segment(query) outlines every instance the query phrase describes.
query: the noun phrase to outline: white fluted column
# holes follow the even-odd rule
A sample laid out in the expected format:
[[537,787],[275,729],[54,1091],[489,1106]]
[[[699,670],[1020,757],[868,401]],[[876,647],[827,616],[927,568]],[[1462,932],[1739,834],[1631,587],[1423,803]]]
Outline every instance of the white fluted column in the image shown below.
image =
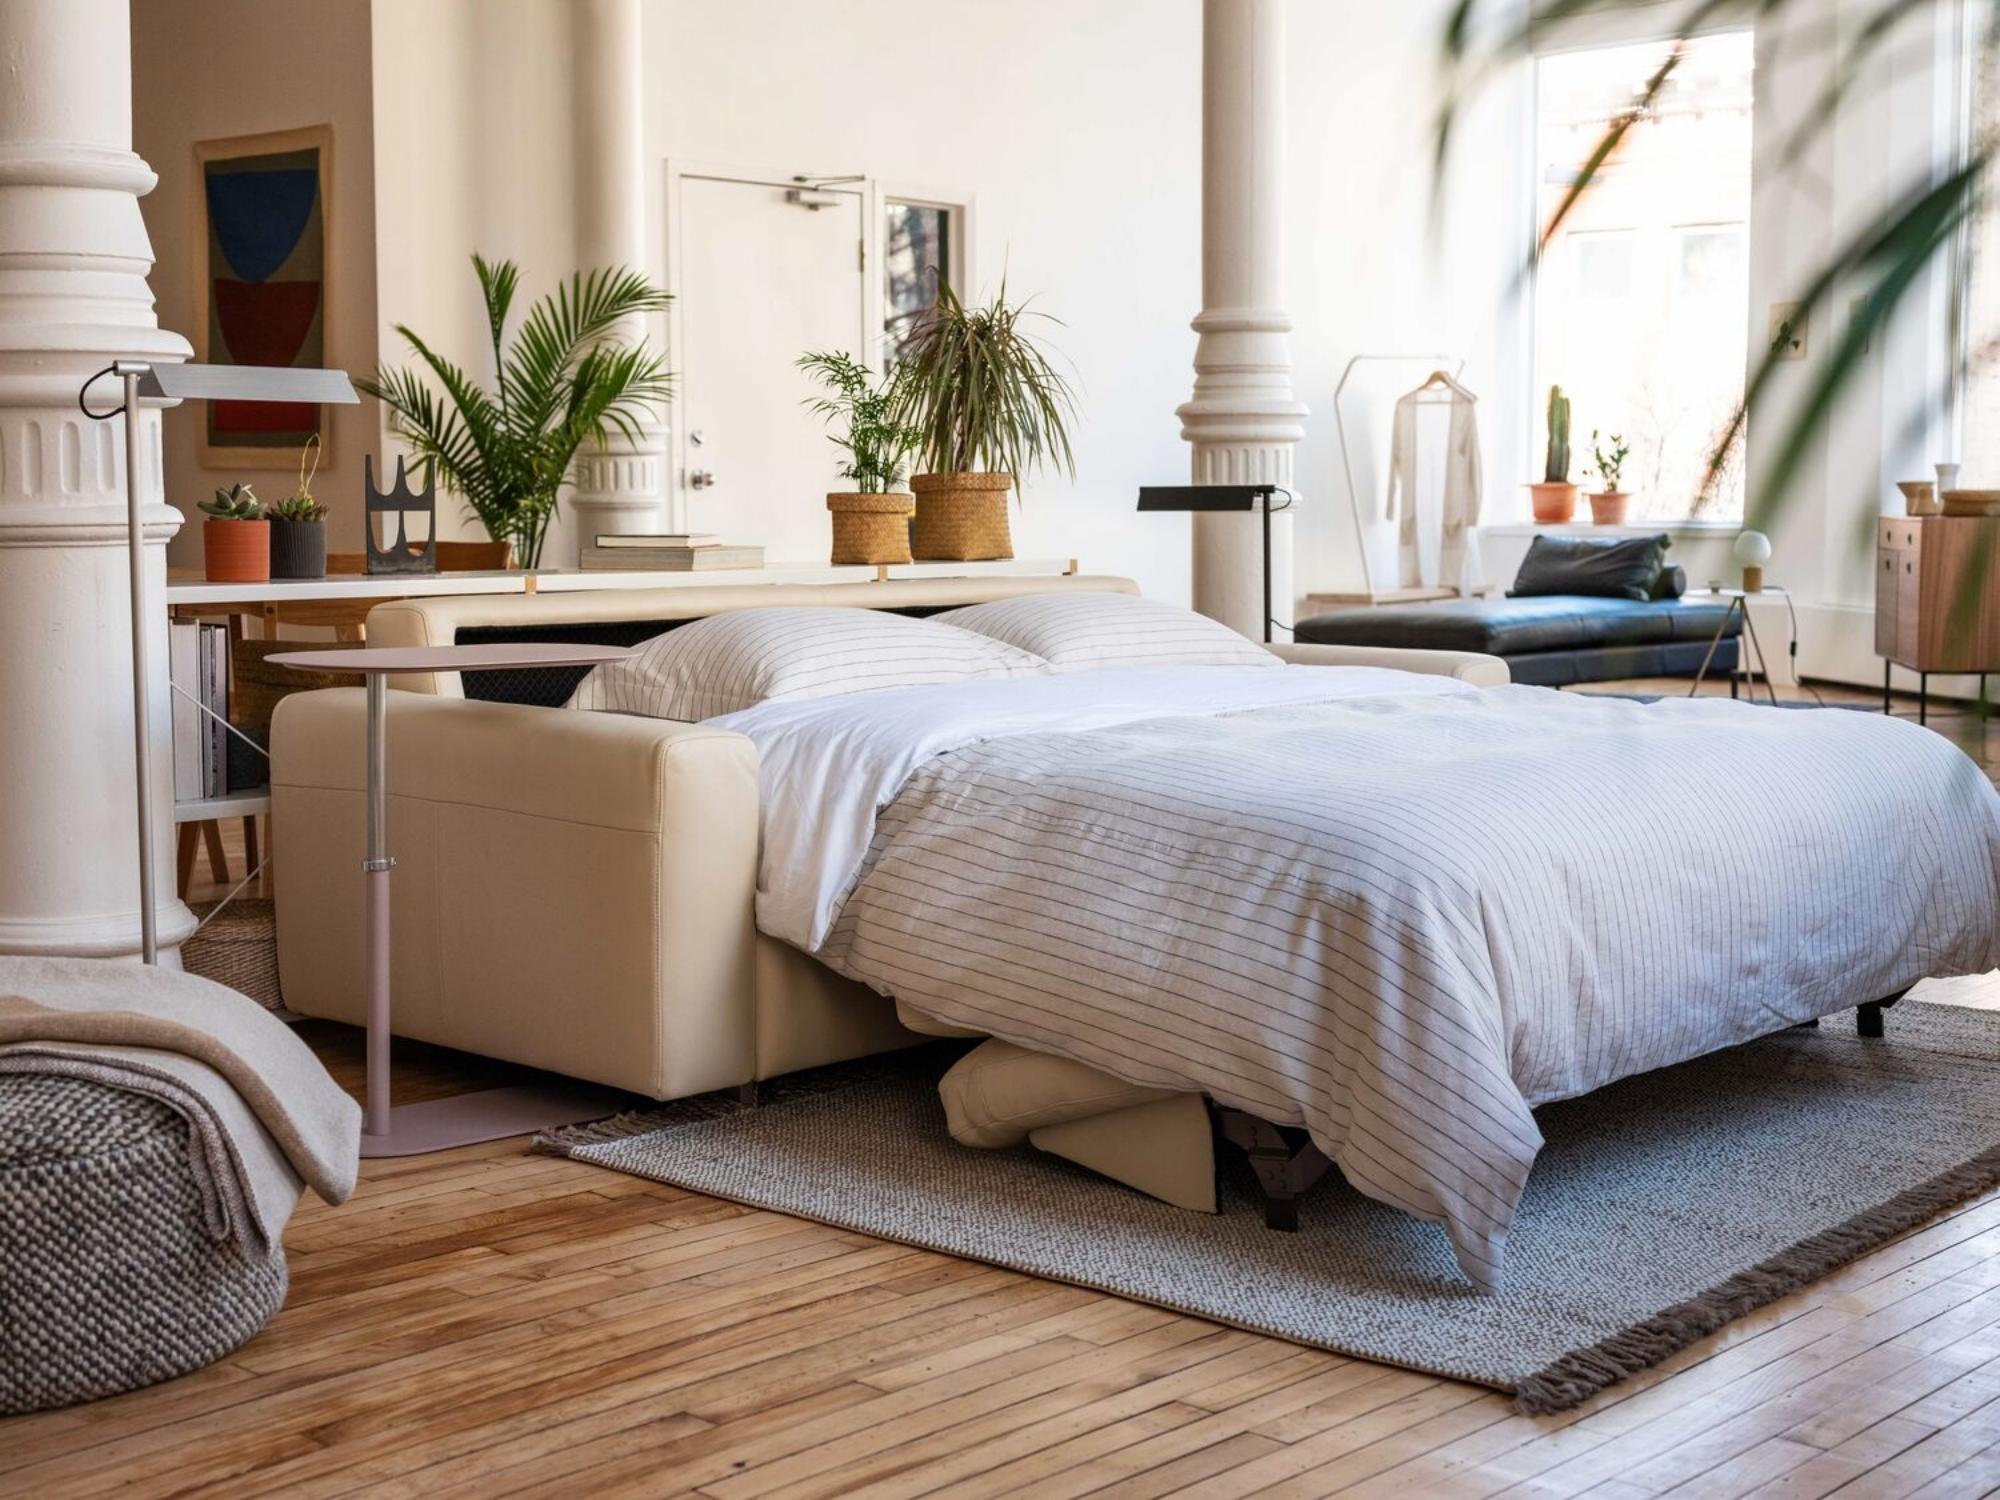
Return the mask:
[[[576,162],[576,239],[580,264],[586,269],[619,264],[658,277],[647,256],[644,231],[644,176],[640,0],[573,0],[574,52],[573,97]],[[667,527],[669,498],[665,430],[660,414],[654,412],[635,437],[614,433],[605,450],[587,442],[574,463],[572,498],[580,541],[594,534],[657,531]],[[649,332],[637,318],[619,336],[638,339]]]
[[[1179,408],[1183,437],[1192,444],[1192,477],[1196,484],[1270,483],[1292,489],[1294,447],[1302,438],[1306,408],[1294,398],[1283,287],[1285,163],[1285,0],[1205,0],[1203,20],[1203,309],[1191,324],[1199,336],[1193,397]],[[1193,517],[1193,599],[1197,610],[1261,640],[1262,555],[1258,516],[1214,514]],[[1273,515],[1273,614],[1282,622],[1292,618],[1292,515]]]
[[[0,504],[0,953],[135,954],[140,946],[122,422],[90,422],[75,401],[84,379],[119,357],[170,363],[188,358],[186,341],[157,327],[146,278],[153,256],[136,201],[157,179],[132,151],[128,0],[8,0],[0,6]],[[188,909],[174,898],[170,708],[163,603],[151,662],[156,870],[160,948],[166,961],[194,924]],[[182,518],[163,503],[160,412],[151,409],[143,420],[146,553],[152,599],[163,599],[166,544]],[[105,380],[96,393],[99,408],[117,405],[117,383]]]

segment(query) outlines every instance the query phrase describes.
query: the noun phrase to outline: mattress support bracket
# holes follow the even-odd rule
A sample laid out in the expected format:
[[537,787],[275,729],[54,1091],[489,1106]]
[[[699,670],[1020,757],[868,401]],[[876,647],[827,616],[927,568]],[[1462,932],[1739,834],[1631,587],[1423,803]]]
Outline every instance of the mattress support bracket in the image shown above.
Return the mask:
[[1333,1165],[1301,1128],[1275,1126],[1239,1110],[1218,1106],[1216,1113],[1222,1137],[1244,1151],[1264,1197],[1266,1226],[1274,1231],[1295,1232],[1298,1228],[1298,1198],[1320,1180]]
[[1857,1007],[1856,1023],[1858,1036],[1865,1038],[1882,1038],[1885,1033],[1883,1012],[1895,1004],[1909,992],[1909,986],[1882,1000],[1863,1003]]

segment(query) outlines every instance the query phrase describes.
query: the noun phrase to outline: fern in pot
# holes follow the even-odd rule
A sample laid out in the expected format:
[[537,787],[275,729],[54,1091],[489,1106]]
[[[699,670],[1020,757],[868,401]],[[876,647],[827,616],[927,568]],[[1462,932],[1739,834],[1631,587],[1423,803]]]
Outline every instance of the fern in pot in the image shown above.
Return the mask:
[[1032,312],[1008,301],[1004,281],[998,294],[983,306],[967,308],[947,284],[940,284],[937,299],[905,348],[904,375],[897,393],[896,418],[918,433],[917,462],[922,470],[910,480],[917,499],[912,549],[917,559],[961,561],[1012,557],[1007,510],[1008,491],[1047,463],[1075,477],[1069,427],[1076,413],[1073,391],[1042,348],[1020,325]]
[[827,388],[828,394],[808,400],[808,408],[831,424],[845,425],[828,436],[847,456],[838,473],[858,486],[855,491],[830,493],[825,497],[832,516],[833,564],[886,564],[911,562],[910,518],[914,503],[907,493],[896,493],[919,432],[900,423],[895,413],[908,378],[905,365],[886,378],[878,376],[844,352],[808,352],[796,363]]

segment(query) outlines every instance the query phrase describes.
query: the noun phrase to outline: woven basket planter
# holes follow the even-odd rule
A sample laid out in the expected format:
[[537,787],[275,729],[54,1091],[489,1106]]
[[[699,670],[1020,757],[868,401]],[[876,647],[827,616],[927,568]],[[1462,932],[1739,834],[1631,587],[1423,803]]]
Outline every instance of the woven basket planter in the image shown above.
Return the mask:
[[909,495],[852,493],[829,493],[826,505],[832,517],[832,563],[878,565],[912,561],[910,517],[914,503]]
[[911,546],[916,559],[929,561],[969,561],[1013,558],[1007,502],[1014,481],[1010,474],[974,473],[915,475],[910,482],[916,497],[916,513]]

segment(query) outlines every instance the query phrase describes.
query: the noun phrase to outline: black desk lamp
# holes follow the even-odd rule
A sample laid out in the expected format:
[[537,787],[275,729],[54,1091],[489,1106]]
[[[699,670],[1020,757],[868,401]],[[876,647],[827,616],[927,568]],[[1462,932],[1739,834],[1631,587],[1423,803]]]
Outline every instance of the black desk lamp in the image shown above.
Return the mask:
[[1248,485],[1147,486],[1140,489],[1138,510],[1142,512],[1262,512],[1263,642],[1272,643],[1272,565],[1270,518],[1273,508],[1268,502],[1275,493],[1287,493],[1286,504],[1275,509],[1286,510],[1291,506],[1290,493],[1273,484]]

